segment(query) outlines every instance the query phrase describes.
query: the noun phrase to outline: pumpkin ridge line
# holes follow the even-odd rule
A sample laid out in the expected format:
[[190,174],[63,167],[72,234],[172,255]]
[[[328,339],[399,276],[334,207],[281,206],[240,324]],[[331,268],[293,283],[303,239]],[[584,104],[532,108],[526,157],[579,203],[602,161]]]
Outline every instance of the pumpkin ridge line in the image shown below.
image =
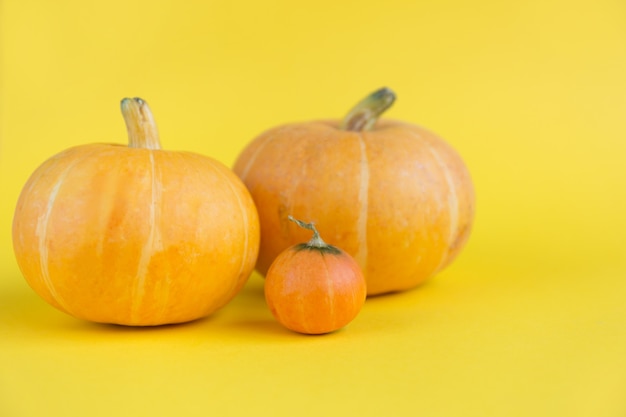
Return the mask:
[[242,279],[242,274],[245,268],[246,262],[248,258],[249,248],[249,238],[248,234],[249,226],[249,221],[243,202],[233,186],[230,179],[223,173],[218,165],[213,160],[209,159],[211,168],[222,178],[235,198],[237,202],[243,220],[244,226],[243,230],[244,240],[243,253],[242,253],[240,265],[237,274],[238,279],[233,281],[233,284],[231,288],[226,294],[226,298],[228,299],[232,296],[236,289],[240,284],[240,280]]
[[[23,196],[30,196],[31,194],[42,178],[48,177],[49,173],[53,171],[59,163],[59,158],[52,157],[48,159],[45,169],[41,168],[34,172],[30,179],[28,180],[27,184],[22,192]],[[24,245],[24,237],[23,233],[19,233],[17,238],[21,245]],[[70,149],[63,152],[68,153],[72,150],[78,148],[72,148]],[[18,204],[23,204],[25,204],[18,201]],[[19,205],[16,210],[20,209]],[[15,230],[15,223],[13,227]]]
[[25,195],[30,194],[35,187],[41,179],[48,176],[49,172],[53,171],[57,166],[62,158],[60,157],[73,153],[73,151],[78,150],[82,147],[79,146],[64,150],[59,154],[52,157],[45,162],[50,164],[40,171],[36,171],[37,175],[32,177],[28,185],[24,190]]
[[368,220],[369,200],[370,170],[365,141],[362,132],[356,132],[358,137],[360,152],[359,172],[360,180],[358,191],[358,198],[360,206],[357,218],[357,233],[359,245],[355,257],[363,270],[366,270],[367,266],[368,253],[367,230]]
[[[441,170],[449,190],[448,197],[449,216],[450,222],[448,238],[446,247],[449,248],[452,243],[456,240],[457,235],[459,212],[459,201],[457,191],[452,177],[450,173],[448,165],[444,161],[440,154],[434,148],[430,143],[419,135],[413,132],[410,132],[411,135],[419,139],[425,144],[428,151],[434,158],[437,164]],[[441,270],[445,264],[450,250],[443,250],[442,258],[434,270],[435,273]]]
[[334,301],[335,297],[335,289],[333,285],[333,280],[330,273],[326,258],[322,255],[322,263],[324,267],[326,277],[327,291],[329,302],[330,311],[329,312],[334,328],[336,325],[337,318],[335,314],[335,305]]
[[46,206],[46,210],[38,220],[36,228],[36,232],[39,236],[39,240],[38,244],[40,259],[40,268],[43,282],[54,300],[63,310],[72,315],[65,301],[57,292],[50,278],[49,267],[47,238],[48,228],[50,219],[58,194],[70,171],[79,163],[91,156],[96,150],[81,158],[74,160],[61,174],[57,182],[52,189]]
[[[170,298],[172,286],[171,284],[172,280],[171,272],[164,277],[166,284],[161,287],[161,305],[159,308],[158,313],[155,314],[155,317],[160,317],[161,322],[167,316],[168,308],[168,303]],[[186,162],[185,154],[186,156],[188,152],[181,151],[177,152],[168,152],[167,154],[161,153],[159,155],[166,155],[169,157],[174,156],[178,157],[182,161]],[[163,244],[162,237],[160,242],[162,246]],[[161,188],[163,185],[163,181],[161,181]],[[159,149],[154,151],[163,151]]]
[[145,282],[150,262],[155,249],[155,243],[157,243],[160,234],[157,229],[157,217],[161,218],[157,208],[157,204],[161,199],[161,183],[157,179],[157,170],[153,150],[148,150],[151,172],[151,198],[149,210],[149,229],[148,236],[144,245],[142,248],[140,257],[138,263],[136,277],[131,296],[131,319],[136,322],[141,302],[145,294]]

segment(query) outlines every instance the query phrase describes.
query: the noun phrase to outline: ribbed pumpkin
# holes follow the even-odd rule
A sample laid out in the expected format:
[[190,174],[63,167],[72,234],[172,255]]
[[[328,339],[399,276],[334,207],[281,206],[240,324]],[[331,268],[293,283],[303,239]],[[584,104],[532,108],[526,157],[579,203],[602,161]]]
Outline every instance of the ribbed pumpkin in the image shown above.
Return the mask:
[[277,254],[304,239],[303,233],[288,227],[288,215],[314,223],[329,244],[340,247],[355,258],[363,271],[369,295],[405,290],[416,286],[443,269],[458,255],[468,238],[474,217],[474,191],[468,170],[459,155],[439,137],[425,128],[404,122],[377,118],[394,102],[395,93],[386,88],[373,93],[357,105],[342,121],[328,120],[289,124],[271,129],[260,135],[243,150],[234,166],[234,170],[247,186],[257,206],[261,225],[261,247],[256,268],[264,275]]
[[210,158],[193,153],[162,150],[154,121],[148,105],[142,99],[123,99],[122,109],[129,135],[129,145],[93,144],[71,148],[47,160],[32,175],[22,190],[14,216],[13,229],[14,250],[20,268],[29,285],[47,302],[73,316],[91,321],[129,325],[156,325],[189,321],[206,316],[223,306],[241,289],[254,268],[260,239],[258,216],[250,195],[237,176],[222,164]]
[[324,334],[340,329],[352,321],[359,313],[366,299],[366,284],[359,266],[351,256],[335,246],[326,244],[320,236],[314,224],[302,222],[289,216],[290,219],[304,229],[313,231],[314,235],[309,242],[292,246],[284,251],[274,260],[267,273],[264,289],[267,304],[275,318],[288,329],[305,334]]

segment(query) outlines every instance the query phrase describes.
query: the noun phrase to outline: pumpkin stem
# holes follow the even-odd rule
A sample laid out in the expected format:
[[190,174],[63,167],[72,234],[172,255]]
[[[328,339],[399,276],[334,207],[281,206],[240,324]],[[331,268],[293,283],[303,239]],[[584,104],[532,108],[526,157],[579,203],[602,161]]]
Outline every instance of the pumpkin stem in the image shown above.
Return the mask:
[[330,246],[324,242],[321,238],[316,228],[313,223],[306,223],[297,219],[290,215],[289,214],[288,219],[295,223],[300,227],[313,231],[314,234],[310,241],[306,244],[308,247],[325,248]]
[[388,88],[384,87],[372,93],[356,105],[347,115],[344,119],[340,127],[342,130],[357,131],[371,130],[378,119],[394,102],[396,98],[395,93]]
[[121,110],[126,124],[129,140],[129,147],[134,148],[140,148],[156,150],[161,149],[158,131],[151,111],[147,103],[142,98],[124,98],[121,102]]

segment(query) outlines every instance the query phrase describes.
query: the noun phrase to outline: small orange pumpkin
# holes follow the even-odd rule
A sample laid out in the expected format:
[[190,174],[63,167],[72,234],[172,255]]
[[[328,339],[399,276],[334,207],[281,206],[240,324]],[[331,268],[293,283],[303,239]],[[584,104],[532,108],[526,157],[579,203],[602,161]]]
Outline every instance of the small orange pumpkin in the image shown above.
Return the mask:
[[300,221],[290,216],[289,219],[295,222],[301,227],[313,231],[314,235],[310,242],[295,245],[285,250],[274,260],[267,273],[264,289],[266,301],[272,313],[278,321],[288,329],[305,334],[320,334],[332,332],[345,326],[353,320],[361,310],[366,298],[366,283],[359,266],[352,257],[340,249],[324,242],[313,224]]
[[457,153],[435,134],[421,127],[398,121],[376,119],[394,102],[395,94],[386,88],[374,93],[357,105],[342,121],[319,121],[291,124],[271,129],[253,141],[242,151],[233,168],[249,189],[259,212],[262,238],[257,268],[263,275],[280,251],[302,240],[302,235],[287,226],[287,213],[312,220],[329,243],[342,248],[356,259],[365,274],[369,295],[409,289],[416,286],[443,269],[457,256],[468,239],[474,216],[474,191],[468,170]]
[[210,158],[193,153],[162,150],[152,112],[142,99],[124,99],[121,105],[129,135],[129,146],[94,144],[71,148],[47,160],[33,173],[22,190],[14,215],[13,228],[14,251],[20,268],[29,285],[47,302],[70,315],[91,321],[129,325],[156,325],[189,321],[206,316],[226,304],[243,286],[254,268],[260,239],[257,213],[249,193],[236,175],[222,164]]

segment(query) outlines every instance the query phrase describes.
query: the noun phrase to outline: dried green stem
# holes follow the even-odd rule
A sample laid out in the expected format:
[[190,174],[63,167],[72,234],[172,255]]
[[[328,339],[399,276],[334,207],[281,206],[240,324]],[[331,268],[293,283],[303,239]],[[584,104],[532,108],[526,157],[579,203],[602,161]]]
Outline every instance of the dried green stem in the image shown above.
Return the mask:
[[342,130],[355,131],[364,131],[371,130],[380,116],[394,103],[396,97],[393,91],[385,87],[374,92],[357,104],[347,115],[344,119],[340,127]]
[[289,215],[288,218],[291,221],[295,223],[300,227],[309,230],[313,231],[313,236],[307,244],[308,247],[324,248],[328,246],[320,237],[319,233],[313,223],[307,223],[294,218],[293,216]]

